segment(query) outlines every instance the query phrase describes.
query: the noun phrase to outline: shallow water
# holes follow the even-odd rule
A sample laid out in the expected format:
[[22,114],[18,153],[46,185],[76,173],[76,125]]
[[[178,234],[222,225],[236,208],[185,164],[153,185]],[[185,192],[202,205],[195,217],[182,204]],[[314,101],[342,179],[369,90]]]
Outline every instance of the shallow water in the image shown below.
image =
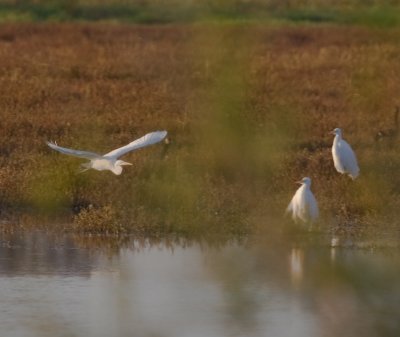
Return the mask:
[[0,255],[0,317],[1,335],[10,337],[37,336],[169,336],[173,337],[222,336],[272,336],[276,337],[351,336],[400,336],[400,309],[400,255],[398,250],[375,251],[346,248],[331,248],[325,244],[310,243],[302,245],[292,242],[266,242],[227,243],[217,247],[198,243],[178,243],[135,241],[125,244],[124,248],[100,249],[67,236],[55,238],[39,232],[7,235],[1,238]]

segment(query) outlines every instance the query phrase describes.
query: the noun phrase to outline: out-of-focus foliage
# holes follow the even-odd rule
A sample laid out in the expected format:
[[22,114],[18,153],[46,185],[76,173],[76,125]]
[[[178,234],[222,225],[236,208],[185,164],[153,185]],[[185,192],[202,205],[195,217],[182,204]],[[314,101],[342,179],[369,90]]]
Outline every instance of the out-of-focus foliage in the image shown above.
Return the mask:
[[400,24],[400,16],[399,11],[400,1],[396,0],[387,1],[381,0],[343,0],[339,1],[333,0],[200,0],[107,0],[103,1],[97,0],[5,0],[0,3],[0,21],[34,21],[49,20],[53,21],[82,20],[96,21],[101,20],[150,23],[187,22],[210,20],[215,21],[241,21],[284,22],[323,22],[352,23],[377,26],[392,26]]

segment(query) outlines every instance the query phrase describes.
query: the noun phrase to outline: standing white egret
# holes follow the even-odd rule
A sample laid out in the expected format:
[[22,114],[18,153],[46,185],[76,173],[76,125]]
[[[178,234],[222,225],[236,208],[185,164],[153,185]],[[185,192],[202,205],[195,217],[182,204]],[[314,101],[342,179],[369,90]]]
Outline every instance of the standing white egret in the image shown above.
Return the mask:
[[297,182],[301,185],[297,190],[287,208],[286,212],[291,212],[293,220],[297,223],[299,219],[304,222],[311,222],[315,221],[318,217],[319,213],[317,202],[313,194],[310,189],[311,183],[311,179],[308,177],[304,177],[301,181]]
[[356,156],[351,147],[342,137],[342,130],[339,128],[335,128],[332,132],[335,136],[333,143],[332,150],[332,154],[335,168],[338,172],[344,174],[348,174],[353,180],[358,177],[359,172],[359,168],[357,162]]
[[132,165],[132,164],[118,159],[120,156],[137,149],[148,146],[161,141],[166,137],[167,133],[166,131],[156,131],[147,134],[144,136],[124,146],[114,150],[104,155],[101,155],[91,152],[76,150],[61,147],[54,143],[47,142],[48,146],[55,150],[65,154],[90,160],[90,162],[81,164],[84,168],[82,172],[90,169],[94,169],[99,171],[108,170],[112,171],[114,174],[119,175],[122,173],[122,165]]

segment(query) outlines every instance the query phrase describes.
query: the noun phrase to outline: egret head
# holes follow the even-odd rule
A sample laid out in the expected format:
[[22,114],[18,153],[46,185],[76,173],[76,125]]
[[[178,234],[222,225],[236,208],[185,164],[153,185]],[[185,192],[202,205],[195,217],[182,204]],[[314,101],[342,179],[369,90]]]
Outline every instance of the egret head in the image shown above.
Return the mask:
[[307,177],[302,178],[300,181],[297,182],[300,184],[305,185],[309,187],[311,186],[311,178]]
[[114,165],[117,166],[132,165],[134,164],[130,163],[129,163],[122,160],[117,160]]
[[342,130],[339,128],[335,128],[331,133],[334,135],[342,136]]
[[122,166],[127,165],[132,165],[132,164],[121,160],[117,160],[114,164],[111,170],[114,174],[119,175],[122,173]]

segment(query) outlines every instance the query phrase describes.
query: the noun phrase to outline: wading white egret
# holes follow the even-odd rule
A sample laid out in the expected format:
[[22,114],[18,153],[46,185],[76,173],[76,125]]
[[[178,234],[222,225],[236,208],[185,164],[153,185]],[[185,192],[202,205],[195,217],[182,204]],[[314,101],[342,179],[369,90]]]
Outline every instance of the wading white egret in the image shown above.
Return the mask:
[[359,172],[359,168],[357,162],[356,156],[351,147],[342,137],[342,130],[339,128],[335,128],[332,132],[335,136],[333,143],[332,150],[332,154],[335,168],[338,172],[343,174],[347,174],[354,180],[358,176]]
[[82,172],[90,169],[94,169],[99,171],[108,170],[112,171],[114,174],[119,175],[122,173],[122,165],[131,165],[133,164],[117,159],[127,153],[159,142],[165,138],[168,132],[164,131],[156,131],[147,134],[144,136],[124,146],[114,150],[104,155],[97,154],[92,152],[83,151],[60,147],[56,143],[47,142],[47,145],[53,149],[62,153],[73,156],[90,160],[90,162],[81,164],[84,168]]
[[297,190],[287,208],[286,212],[291,212],[293,220],[297,223],[300,220],[304,222],[308,222],[312,223],[318,218],[319,212],[317,202],[313,194],[310,189],[311,183],[311,179],[308,177],[304,177],[301,181],[297,182],[301,185]]

